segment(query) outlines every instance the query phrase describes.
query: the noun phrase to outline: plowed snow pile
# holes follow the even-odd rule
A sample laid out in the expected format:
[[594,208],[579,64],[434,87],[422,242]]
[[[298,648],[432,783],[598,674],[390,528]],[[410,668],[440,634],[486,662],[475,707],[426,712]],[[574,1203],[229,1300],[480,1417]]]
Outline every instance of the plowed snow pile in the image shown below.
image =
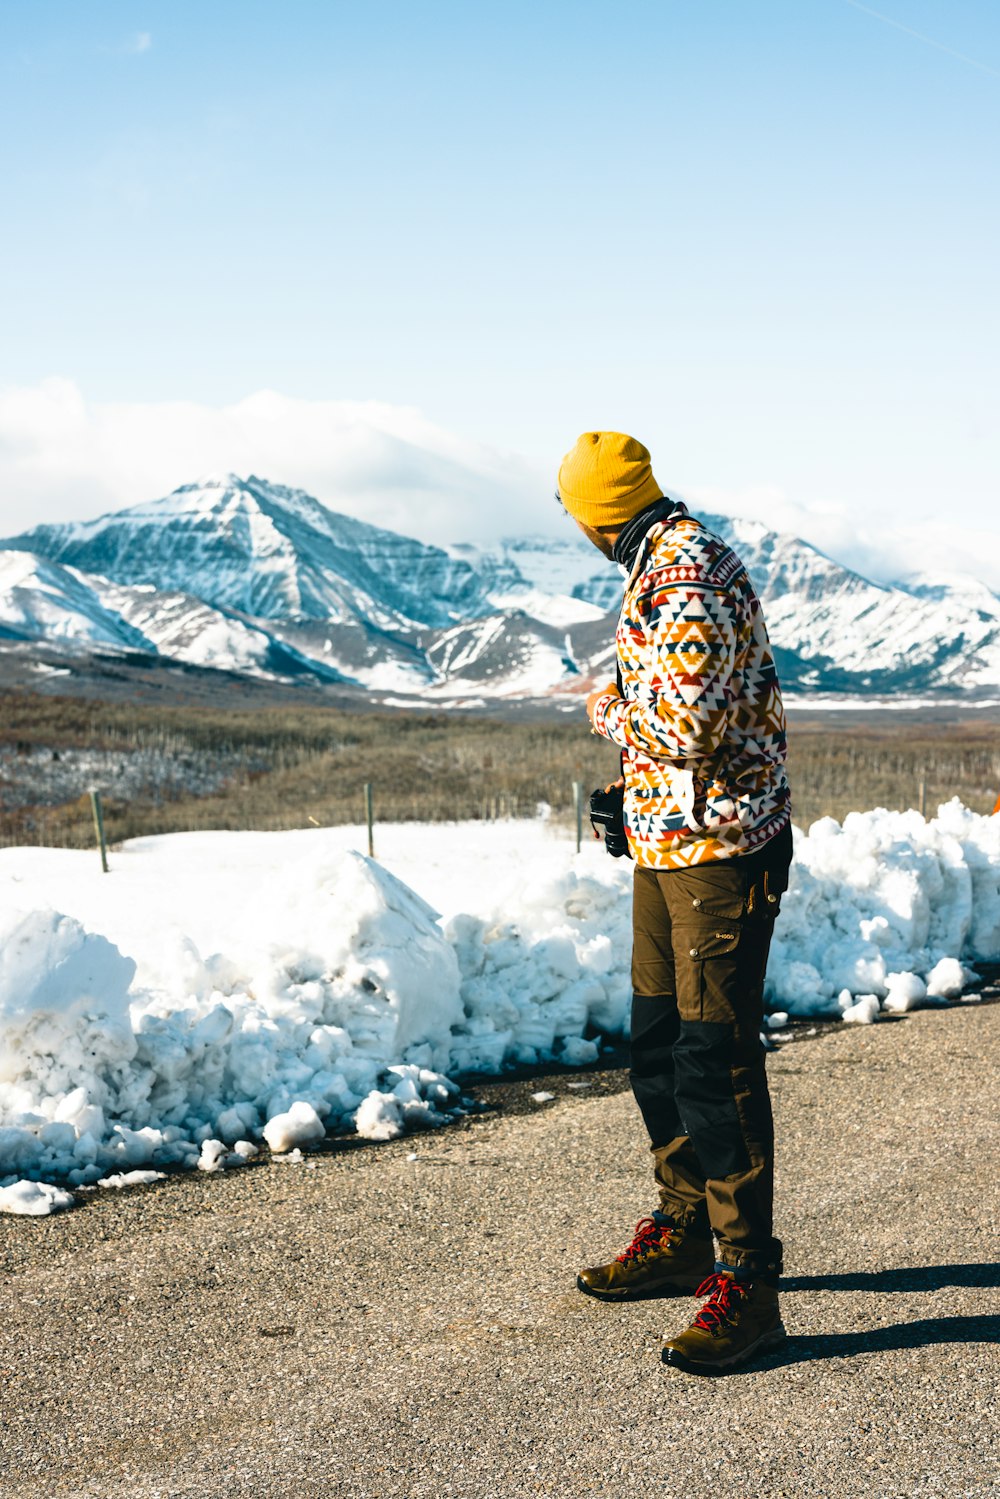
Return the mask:
[[[46,1213],[73,1200],[44,1181],[126,1186],[172,1163],[214,1171],[244,1163],[262,1137],[278,1152],[310,1144],[332,1127],[352,1127],[373,1140],[440,1122],[457,1098],[454,1075],[553,1057],[577,1066],[597,1058],[600,1038],[625,1028],[629,995],[631,866],[591,844],[581,852],[542,822],[380,828],[379,863],[352,850],[358,830],[255,834],[188,834],[134,841],[115,854],[107,877],[90,854],[40,849],[0,850],[0,1211]],[[767,999],[773,1011],[871,1021],[878,1012],[956,996],[971,976],[964,963],[1000,957],[1000,817],[979,817],[953,801],[934,820],[881,810],[818,823],[796,838],[796,859],[772,947]]]

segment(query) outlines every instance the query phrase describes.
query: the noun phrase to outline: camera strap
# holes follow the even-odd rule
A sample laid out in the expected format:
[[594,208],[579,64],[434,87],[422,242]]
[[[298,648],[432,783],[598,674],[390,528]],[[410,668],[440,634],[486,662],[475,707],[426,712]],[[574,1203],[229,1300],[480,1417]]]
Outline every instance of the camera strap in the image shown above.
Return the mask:
[[[624,697],[623,683],[620,662],[617,658],[617,648],[616,650],[616,680],[619,696]],[[625,780],[625,751],[621,748],[619,758],[620,776],[623,781]],[[633,856],[630,848],[626,848],[627,856],[631,859]],[[623,820],[624,818],[624,786],[623,788]]]

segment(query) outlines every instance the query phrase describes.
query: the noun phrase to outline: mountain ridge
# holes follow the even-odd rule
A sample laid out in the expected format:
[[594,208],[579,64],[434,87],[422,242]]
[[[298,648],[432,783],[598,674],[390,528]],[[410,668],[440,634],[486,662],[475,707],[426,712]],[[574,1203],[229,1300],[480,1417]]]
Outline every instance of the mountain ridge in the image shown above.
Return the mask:
[[[72,659],[94,651],[124,651],[257,677],[343,684],[368,694],[403,694],[433,702],[548,697],[577,698],[613,670],[613,620],[622,591],[622,574],[570,530],[566,539],[524,536],[489,544],[458,542],[443,549],[330,510],[306,492],[261,479],[225,473],[182,485],[167,496],[87,521],[38,526],[0,542],[0,640],[56,645]],[[980,581],[927,570],[897,584],[876,583],[791,534],[772,531],[761,521],[696,513],[740,554],[760,594],[785,691],[864,695],[879,693],[959,693],[1000,686],[1000,599]]]

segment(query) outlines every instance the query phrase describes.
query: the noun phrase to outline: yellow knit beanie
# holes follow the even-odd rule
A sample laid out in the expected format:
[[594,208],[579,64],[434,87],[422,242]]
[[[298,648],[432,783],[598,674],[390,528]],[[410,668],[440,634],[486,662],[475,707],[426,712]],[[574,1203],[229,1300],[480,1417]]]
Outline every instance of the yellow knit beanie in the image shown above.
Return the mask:
[[558,494],[565,508],[574,518],[594,527],[622,525],[663,494],[652,473],[649,452],[641,443],[628,435],[616,432],[588,432],[581,435],[573,449],[564,457],[558,474]]

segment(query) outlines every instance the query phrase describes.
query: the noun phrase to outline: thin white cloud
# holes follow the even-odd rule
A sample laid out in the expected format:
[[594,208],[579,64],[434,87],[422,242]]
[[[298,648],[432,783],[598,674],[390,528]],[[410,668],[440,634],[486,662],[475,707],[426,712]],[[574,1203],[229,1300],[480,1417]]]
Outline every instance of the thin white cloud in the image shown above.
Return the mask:
[[675,491],[693,510],[754,519],[776,530],[800,536],[837,561],[878,582],[892,582],[917,573],[965,572],[976,577],[1000,593],[1000,534],[975,527],[935,527],[931,546],[929,526],[890,524],[878,513],[863,517],[845,507],[830,503],[802,504],[792,500],[778,486],[758,485],[735,491],[688,483]]
[[310,492],[333,509],[434,542],[491,538],[520,531],[552,530],[559,520],[550,478],[533,472],[524,459],[471,444],[431,424],[417,410],[374,402],[306,401],[263,390],[229,406],[212,407],[192,402],[90,404],[73,381],[53,377],[34,387],[0,389],[0,535],[10,535],[40,521],[84,518],[151,499],[211,472],[251,473]]
[[147,31],[138,31],[119,41],[95,44],[95,50],[102,55],[119,56],[130,56],[139,55],[149,51],[153,45],[153,38],[151,33]]
[[[192,402],[90,403],[73,381],[53,377],[36,386],[0,388],[0,537],[11,536],[40,522],[87,518],[161,496],[180,485],[212,473],[253,474],[308,491],[331,508],[430,542],[487,541],[522,534],[573,535],[573,527],[552,498],[561,447],[553,446],[551,468],[465,440],[431,423],[417,409],[374,402],[308,401],[263,390],[222,408]],[[932,553],[928,549],[928,527],[888,525],[877,514],[862,518],[844,506],[797,503],[773,484],[726,490],[687,481],[694,476],[657,473],[670,492],[684,498],[693,510],[748,517],[803,537],[834,558],[884,582],[919,570],[967,571],[1000,592],[1000,536],[959,526],[935,527]]]

